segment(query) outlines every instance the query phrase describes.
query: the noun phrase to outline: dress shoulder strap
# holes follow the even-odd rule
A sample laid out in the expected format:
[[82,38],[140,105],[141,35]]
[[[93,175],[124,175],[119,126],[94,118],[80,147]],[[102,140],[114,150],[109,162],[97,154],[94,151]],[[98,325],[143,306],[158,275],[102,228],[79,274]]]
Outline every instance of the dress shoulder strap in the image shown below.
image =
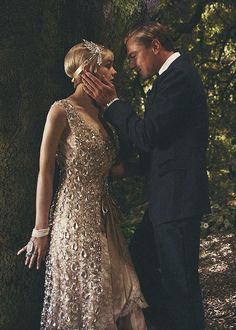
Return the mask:
[[77,127],[78,130],[78,126],[81,125],[82,121],[82,120],[78,114],[77,111],[74,110],[74,106],[69,102],[65,99],[61,99],[63,100],[59,100],[54,103],[58,104],[63,107],[64,110],[66,114],[67,119],[69,126],[73,132]]

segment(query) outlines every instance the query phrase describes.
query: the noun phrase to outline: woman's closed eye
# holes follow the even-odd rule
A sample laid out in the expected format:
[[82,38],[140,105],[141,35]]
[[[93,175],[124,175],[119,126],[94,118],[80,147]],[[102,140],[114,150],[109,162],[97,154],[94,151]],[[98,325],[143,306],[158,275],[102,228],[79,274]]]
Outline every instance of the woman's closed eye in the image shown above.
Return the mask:
[[113,66],[113,62],[110,61],[106,63],[105,64],[104,66],[109,69]]

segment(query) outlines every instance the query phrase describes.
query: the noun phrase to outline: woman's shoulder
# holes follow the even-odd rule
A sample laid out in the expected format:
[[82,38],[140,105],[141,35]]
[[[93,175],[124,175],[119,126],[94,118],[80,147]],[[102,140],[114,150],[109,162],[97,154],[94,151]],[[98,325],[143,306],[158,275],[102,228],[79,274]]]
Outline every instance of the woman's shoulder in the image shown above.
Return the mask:
[[53,111],[62,111],[66,106],[66,99],[58,99],[60,100],[56,100],[51,104],[50,109],[50,110],[53,109]]
[[66,113],[65,109],[66,105],[64,104],[63,100],[56,100],[50,107],[48,114],[48,118],[52,120],[57,120],[55,121],[61,120],[65,120],[66,118]]
[[73,112],[75,111],[79,113],[82,112],[80,113],[86,112],[84,108],[83,107],[73,103],[69,98],[65,98],[65,99],[58,100],[53,103],[51,107],[52,108],[56,110],[54,111],[66,111],[64,112],[73,111]]
[[70,128],[75,127],[79,128],[78,127],[79,123],[83,122],[80,112],[83,112],[84,108],[77,106],[71,102],[71,100],[67,98],[59,100],[58,100],[53,103],[49,111],[49,116],[51,112],[51,115],[57,117],[60,121],[60,119],[66,121],[69,125]]
[[69,111],[74,110],[73,108],[74,108],[73,104],[66,98],[64,99],[56,100],[51,106],[49,110],[49,111],[61,114],[60,113],[65,115],[68,114]]

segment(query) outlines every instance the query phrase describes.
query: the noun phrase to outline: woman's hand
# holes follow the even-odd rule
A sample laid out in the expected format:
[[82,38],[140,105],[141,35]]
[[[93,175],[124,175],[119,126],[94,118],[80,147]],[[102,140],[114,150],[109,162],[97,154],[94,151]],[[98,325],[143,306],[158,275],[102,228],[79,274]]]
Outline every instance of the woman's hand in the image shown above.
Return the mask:
[[41,263],[45,260],[49,245],[49,236],[46,236],[38,238],[32,237],[28,243],[21,249],[17,252],[17,256],[24,252],[26,252],[26,256],[25,265],[29,267],[30,269],[36,262],[36,266],[37,270],[39,270]]

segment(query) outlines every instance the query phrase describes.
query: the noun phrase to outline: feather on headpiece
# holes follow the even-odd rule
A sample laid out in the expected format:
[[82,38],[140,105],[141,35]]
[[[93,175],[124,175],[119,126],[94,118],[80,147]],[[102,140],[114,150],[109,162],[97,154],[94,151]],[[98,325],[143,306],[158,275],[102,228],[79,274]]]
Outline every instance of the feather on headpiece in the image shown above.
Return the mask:
[[83,40],[85,47],[89,50],[90,54],[89,58],[84,61],[74,73],[72,80],[73,83],[75,78],[75,77],[81,73],[85,65],[89,63],[94,59],[97,57],[97,64],[100,65],[101,65],[102,61],[102,52],[104,48],[103,46],[100,46],[95,43],[91,41],[88,41],[84,39]]

